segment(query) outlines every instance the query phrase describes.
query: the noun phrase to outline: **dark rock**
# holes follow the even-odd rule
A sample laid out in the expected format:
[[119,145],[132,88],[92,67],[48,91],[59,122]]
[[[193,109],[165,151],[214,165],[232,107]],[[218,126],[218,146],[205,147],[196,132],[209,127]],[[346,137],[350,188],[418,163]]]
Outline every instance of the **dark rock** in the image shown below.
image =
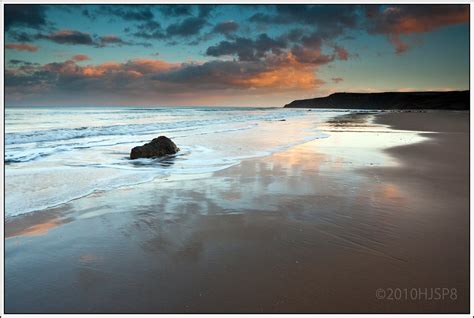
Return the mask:
[[281,119],[278,121],[286,121],[286,119]]
[[152,141],[141,146],[134,147],[131,151],[130,155],[130,159],[145,158],[159,157],[163,156],[177,153],[180,149],[176,146],[172,140],[164,136],[160,136],[152,140]]

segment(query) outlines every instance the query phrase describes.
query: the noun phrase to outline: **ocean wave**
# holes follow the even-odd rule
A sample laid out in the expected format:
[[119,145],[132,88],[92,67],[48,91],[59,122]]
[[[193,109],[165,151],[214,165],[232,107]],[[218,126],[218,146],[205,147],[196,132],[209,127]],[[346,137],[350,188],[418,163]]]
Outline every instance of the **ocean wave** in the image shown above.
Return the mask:
[[[124,112],[122,117],[111,116],[109,120],[102,120],[106,113],[98,111],[94,116],[81,116],[74,119],[74,123],[83,122],[75,127],[64,127],[64,114],[57,118],[56,109],[40,111],[41,116],[32,116],[26,112],[19,120],[25,129],[36,129],[35,131],[7,132],[5,139],[5,208],[7,217],[45,209],[63,204],[98,191],[107,191],[126,186],[131,186],[145,182],[202,176],[233,166],[247,159],[266,156],[315,139],[329,137],[318,129],[325,114],[318,115],[299,110],[252,110],[204,112],[200,110],[172,111],[165,114],[183,112],[166,120],[165,116],[151,116],[148,109],[144,110],[142,123],[129,118],[142,117],[131,110],[132,114]],[[158,134],[166,134],[178,144],[181,150],[178,154],[164,158],[128,160],[131,147],[148,141]],[[89,123],[103,125],[94,127],[88,126]],[[155,118],[164,120],[149,123]],[[284,118],[286,123],[275,122]],[[55,119],[62,126],[54,125]]]
[[[117,125],[95,126],[85,126],[74,128],[60,128],[44,130],[22,132],[6,133],[5,140],[5,145],[36,143],[40,142],[61,141],[73,139],[101,136],[128,135],[139,135],[145,133],[161,132],[172,131],[181,128],[197,128],[202,126],[228,124],[240,122],[267,120],[276,120],[282,118],[282,114],[269,113],[262,115],[253,115],[229,116],[222,119],[191,120],[172,122],[165,122],[153,124],[133,124]],[[291,117],[300,116],[302,115],[295,112],[285,114],[286,117]]]
[[[47,145],[47,147],[34,147],[33,149],[21,147],[7,147],[4,160],[5,164],[24,163],[57,154],[61,152],[99,147],[111,147],[121,145],[130,144],[144,143],[149,141],[149,138],[143,138],[139,140],[127,141],[120,141],[108,139],[95,140],[87,143],[81,143],[55,144]],[[196,136],[237,131],[247,130],[259,126],[255,123],[250,125],[235,128],[219,129],[201,132],[196,132],[195,129],[189,128],[178,129],[173,131],[176,133],[193,131],[192,135]],[[170,137],[175,138],[185,137],[190,134],[177,134]],[[128,152],[123,153],[128,156]]]

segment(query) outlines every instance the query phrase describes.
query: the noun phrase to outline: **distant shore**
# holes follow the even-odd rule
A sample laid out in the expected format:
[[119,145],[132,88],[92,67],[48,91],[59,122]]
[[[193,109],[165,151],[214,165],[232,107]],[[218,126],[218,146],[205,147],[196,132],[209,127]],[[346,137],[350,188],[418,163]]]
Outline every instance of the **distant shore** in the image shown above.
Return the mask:
[[457,91],[435,92],[428,91],[426,92],[393,92],[371,93],[335,93],[328,96],[301,100],[296,100],[284,106],[286,108],[322,108],[331,109],[335,108],[348,109],[353,109],[406,110],[414,109],[447,110],[469,110],[470,100],[470,91]]

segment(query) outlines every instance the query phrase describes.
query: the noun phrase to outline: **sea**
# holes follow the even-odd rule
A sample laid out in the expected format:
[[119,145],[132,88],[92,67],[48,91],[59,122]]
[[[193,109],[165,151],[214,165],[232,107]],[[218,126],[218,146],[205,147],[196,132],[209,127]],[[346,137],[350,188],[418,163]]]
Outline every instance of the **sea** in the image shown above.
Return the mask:
[[[29,213],[33,213],[60,205],[100,191],[108,191],[160,179],[164,182],[187,175],[208,174],[239,164],[242,160],[269,155],[315,139],[327,138],[331,135],[319,129],[328,118],[348,112],[341,111],[271,108],[211,107],[14,107],[6,107],[5,113],[5,215],[7,219]],[[160,158],[130,160],[129,155],[132,148],[145,143],[161,135],[171,138],[181,150],[176,155]]]

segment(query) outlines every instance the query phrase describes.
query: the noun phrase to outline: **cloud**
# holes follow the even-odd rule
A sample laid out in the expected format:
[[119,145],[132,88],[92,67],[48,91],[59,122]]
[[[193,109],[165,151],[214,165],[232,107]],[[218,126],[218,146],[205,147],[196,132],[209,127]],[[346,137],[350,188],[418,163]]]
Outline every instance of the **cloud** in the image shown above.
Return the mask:
[[295,32],[291,31],[275,39],[270,37],[265,33],[260,34],[255,40],[249,38],[237,37],[232,40],[226,40],[208,48],[206,52],[207,55],[217,57],[229,55],[238,57],[239,61],[255,61],[266,58],[268,55],[281,56],[286,56],[289,52],[298,63],[307,64],[311,64],[317,66],[330,63],[336,59],[343,60],[348,60],[350,56],[346,49],[341,46],[333,45],[334,50],[334,54],[322,54],[322,48],[323,40],[317,31],[305,36],[300,35],[298,37]]
[[367,29],[370,34],[383,34],[387,36],[390,42],[394,45],[396,53],[400,54],[407,51],[410,46],[402,40],[401,36],[408,36],[413,34],[429,32],[445,26],[461,24],[469,22],[469,5],[391,5],[387,7],[375,6],[366,6],[365,11],[367,22]]
[[11,30],[8,33],[9,38],[19,42],[31,42],[35,39],[34,35],[24,32],[19,32]]
[[397,54],[401,54],[407,51],[410,47],[408,44],[402,41],[399,34],[389,34],[388,37],[389,40],[395,48],[395,53]]
[[251,22],[266,24],[297,24],[310,26],[326,37],[333,37],[339,35],[347,28],[355,28],[357,24],[358,7],[354,5],[298,5],[287,4],[283,5],[273,5],[274,13],[257,13],[250,17]]
[[170,17],[176,17],[183,16],[192,15],[193,10],[193,6],[192,5],[184,4],[173,4],[169,5],[160,5],[159,8],[163,15]]
[[204,18],[194,17],[190,17],[178,23],[172,24],[167,27],[166,32],[168,36],[180,36],[185,37],[194,35],[199,34],[201,29],[205,26],[207,22]]
[[4,16],[5,30],[8,31],[13,27],[26,27],[34,29],[40,29],[48,25],[48,21],[46,19],[46,7],[42,5],[16,4],[6,4],[4,7]]
[[320,48],[316,49],[307,48],[303,46],[299,45],[295,45],[291,50],[292,54],[299,63],[315,65],[316,66],[327,64],[335,60],[335,55],[333,54],[331,55],[323,54]]
[[72,57],[72,61],[73,60],[77,62],[81,62],[83,61],[90,60],[90,57],[87,55],[81,54],[77,54]]
[[114,35],[107,35],[94,38],[88,33],[83,32],[75,30],[61,30],[48,34],[39,34],[35,35],[35,39],[44,39],[49,40],[58,44],[67,45],[82,45],[93,46],[99,48],[105,47],[109,46],[138,45],[146,47],[151,47],[151,43],[136,42],[126,41],[119,37]]
[[46,39],[54,42],[59,44],[82,45],[96,45],[96,44],[89,33],[84,33],[79,31],[71,30],[62,30],[47,34],[38,34],[36,38],[42,39]]
[[143,74],[156,73],[168,71],[172,70],[176,68],[181,64],[177,63],[171,63],[160,60],[152,59],[133,59],[123,64],[127,70],[131,70],[139,72]]
[[218,5],[208,4],[193,5],[187,4],[172,4],[168,5],[167,4],[163,5],[157,5],[162,14],[166,17],[175,17],[192,16],[197,7],[197,16],[201,18],[206,18],[210,16],[212,12]]
[[[62,62],[56,62],[45,64],[29,70],[30,73],[18,72],[18,69],[9,69],[9,75],[13,74],[34,80],[37,77],[43,78],[46,73],[50,76],[47,77],[53,81],[48,84],[55,86],[65,87],[67,86],[74,87],[67,84],[75,81],[77,83],[92,78],[103,80],[102,85],[99,85],[98,88],[106,88],[110,81],[118,76],[122,77],[137,78],[150,74],[155,74],[161,72],[168,71],[178,66],[178,64],[168,63],[160,60],[142,59],[136,59],[130,60],[124,63],[112,62],[108,62],[96,65],[89,65],[81,66],[76,63],[78,61],[84,61],[87,56],[81,55],[75,55],[73,59]],[[6,81],[7,86],[10,82]]]
[[233,21],[227,21],[216,24],[214,27],[213,30],[214,33],[218,33],[226,35],[236,32],[239,28],[239,24]]
[[217,45],[209,47],[206,52],[207,55],[216,57],[228,55],[237,55],[240,61],[254,61],[263,58],[267,53],[271,52],[274,54],[279,54],[287,47],[287,43],[282,39],[273,39],[263,32],[255,40],[242,37],[238,37],[231,41],[222,41]]
[[198,6],[198,16],[202,18],[206,18],[210,16],[212,12],[217,6],[218,5],[207,4],[203,4]]
[[[97,11],[97,15],[106,15],[115,16],[127,21],[149,21],[154,19],[154,15],[149,6],[143,5],[100,5]],[[83,14],[90,17],[95,15],[88,10],[84,10]]]
[[20,65],[27,66],[40,65],[37,63],[35,63],[22,60],[14,59],[10,59],[8,63],[14,65]]
[[84,9],[81,11],[82,15],[83,15],[90,19],[95,20],[96,16],[88,9]]
[[209,89],[214,89],[234,87],[239,82],[243,79],[259,73],[265,70],[264,65],[255,63],[230,61],[225,61],[215,60],[200,64],[192,63],[184,64],[180,67],[170,72],[155,75],[153,79],[164,82],[168,82],[178,84],[192,85],[194,87],[206,87]]
[[180,67],[169,72],[162,73],[155,76],[154,79],[164,82],[169,82],[184,85],[189,89],[211,90],[234,89],[254,89],[261,90],[278,89],[283,91],[292,90],[308,90],[316,88],[324,82],[317,79],[313,67],[299,63],[290,53],[284,56],[273,56],[264,60],[254,61],[223,61],[217,60],[211,61],[201,64],[184,64]]
[[[401,38],[412,34],[429,32],[444,26],[460,24],[469,22],[469,5],[391,5],[387,6],[375,5],[274,5],[264,12],[257,12],[249,18],[250,22],[270,26],[279,24],[292,25],[301,25],[306,27],[305,31],[300,29],[300,41],[296,33],[288,34],[298,45],[302,45],[306,48],[318,48],[324,43],[330,43],[346,33],[355,30],[366,31],[371,34],[384,34],[394,46],[397,54],[405,53],[411,46]],[[335,47],[339,59],[346,60],[350,56],[336,46]]]
[[336,45],[335,44],[334,49],[339,60],[348,60],[349,56],[349,54],[347,50],[343,47]]
[[338,84],[344,80],[344,79],[340,77],[336,77],[331,79],[333,83]]
[[[180,22],[172,23],[164,30],[159,22],[155,21],[148,21],[144,23],[139,24],[135,26],[136,31],[132,33],[133,36],[146,39],[165,40],[170,40],[174,37],[188,37],[198,35],[203,27],[208,23],[204,18],[196,17],[190,17],[186,18]],[[199,39],[195,40],[198,41]]]
[[130,43],[123,40],[119,37],[112,35],[106,35],[108,36],[103,36],[99,38],[100,47],[101,46],[106,46],[111,44],[118,45],[130,45]]
[[10,44],[6,44],[5,47],[7,49],[11,49],[19,51],[21,51],[35,52],[38,50],[38,46],[25,44],[15,43],[8,43]]
[[148,21],[145,23],[143,23],[136,26],[137,30],[133,35],[137,37],[148,39],[162,39],[166,38],[166,35],[164,30],[162,29],[161,24],[155,21]]
[[316,89],[325,82],[316,78],[316,70],[314,66],[300,63],[290,52],[286,55],[281,55],[277,57],[272,56],[265,62],[267,66],[267,70],[247,79],[247,80],[243,82],[251,87],[261,88],[276,89],[280,91],[290,90],[309,91]]
[[86,96],[103,96],[127,98],[142,98],[146,96],[152,98],[175,95],[190,94],[205,96],[212,94],[228,94],[238,96],[243,89],[249,94],[268,94],[276,90],[280,93],[287,92],[307,92],[317,88],[324,83],[316,77],[315,68],[311,65],[299,63],[292,54],[273,55],[259,61],[226,61],[216,60],[203,63],[169,63],[165,61],[153,59],[135,59],[121,63],[113,61],[95,65],[78,65],[77,61],[73,59],[62,62],[49,63],[44,65],[33,65],[26,67],[8,68],[5,73],[5,85],[8,97],[26,99],[36,95],[51,98],[62,96],[75,96],[79,98]]

